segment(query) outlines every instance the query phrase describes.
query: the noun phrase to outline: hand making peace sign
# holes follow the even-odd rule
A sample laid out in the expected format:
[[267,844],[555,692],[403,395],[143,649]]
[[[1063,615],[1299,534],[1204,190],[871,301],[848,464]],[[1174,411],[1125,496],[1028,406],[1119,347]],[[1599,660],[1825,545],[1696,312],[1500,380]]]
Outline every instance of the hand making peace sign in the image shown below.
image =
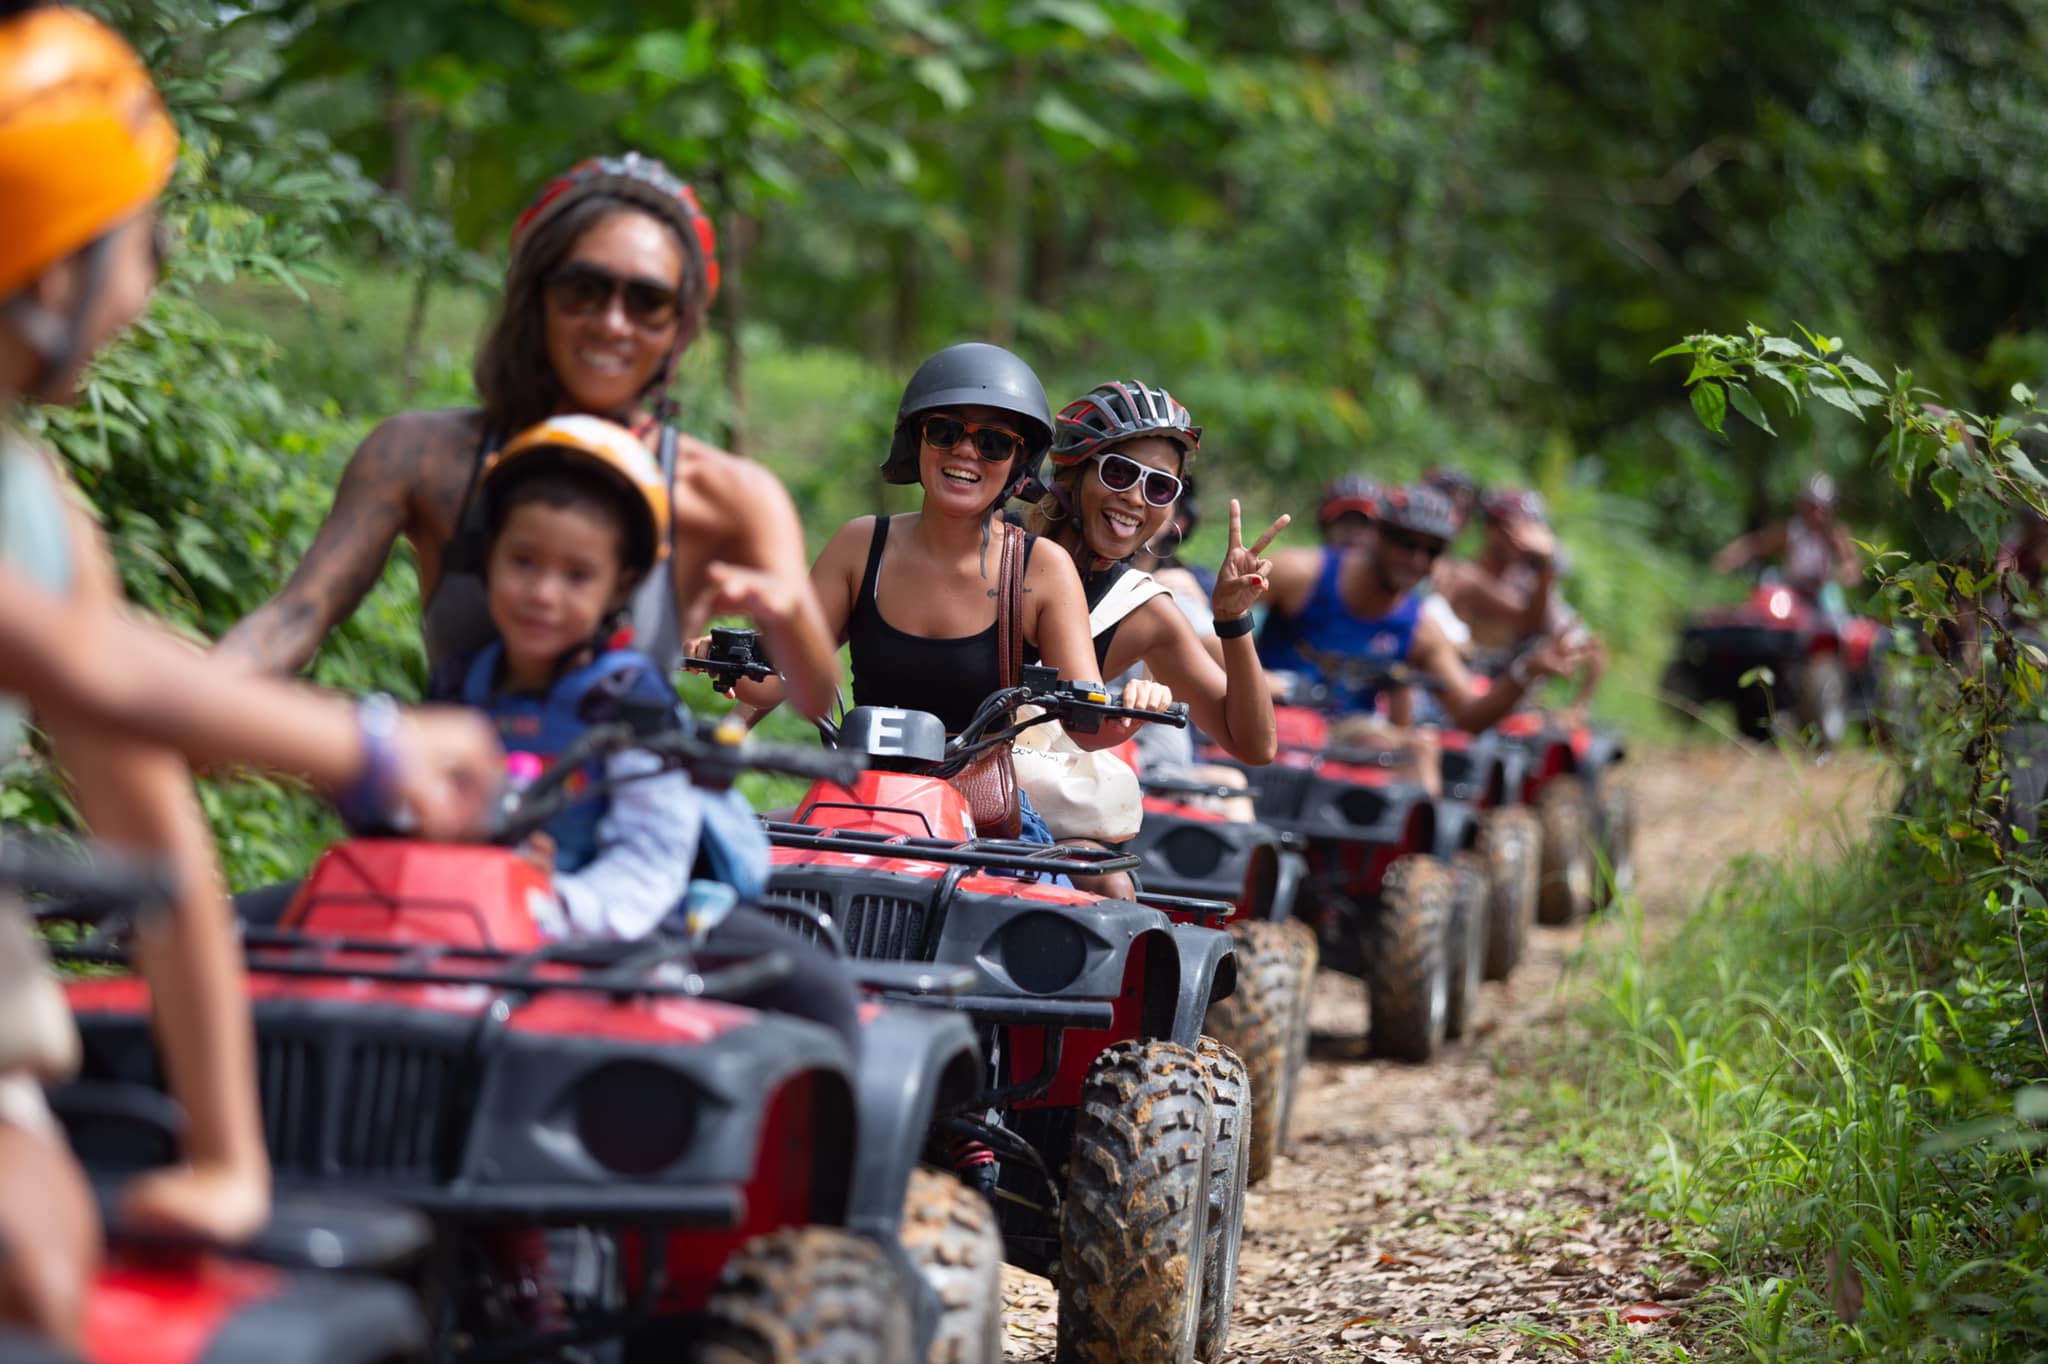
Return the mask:
[[1217,621],[1231,620],[1245,615],[1270,586],[1271,560],[1260,557],[1270,543],[1291,521],[1291,515],[1283,514],[1248,548],[1243,544],[1240,507],[1236,498],[1230,501],[1229,546],[1212,593],[1212,608]]

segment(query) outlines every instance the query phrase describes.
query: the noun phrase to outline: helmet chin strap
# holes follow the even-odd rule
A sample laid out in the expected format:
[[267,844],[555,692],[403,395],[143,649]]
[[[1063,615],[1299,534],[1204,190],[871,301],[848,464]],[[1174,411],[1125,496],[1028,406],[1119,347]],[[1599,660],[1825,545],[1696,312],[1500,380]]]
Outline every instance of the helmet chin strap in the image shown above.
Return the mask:
[[74,255],[82,273],[81,283],[67,316],[40,305],[25,288],[0,303],[0,316],[12,324],[25,344],[37,358],[38,368],[26,389],[30,396],[56,398],[86,360],[88,320],[103,292],[112,257],[111,233],[100,236]]

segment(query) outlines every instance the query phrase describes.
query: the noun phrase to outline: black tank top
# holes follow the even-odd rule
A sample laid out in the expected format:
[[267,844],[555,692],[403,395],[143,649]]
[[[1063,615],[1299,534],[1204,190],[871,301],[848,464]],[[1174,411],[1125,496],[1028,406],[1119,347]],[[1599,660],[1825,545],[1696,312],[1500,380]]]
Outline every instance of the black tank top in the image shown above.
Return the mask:
[[[440,576],[422,611],[422,629],[430,670],[474,653],[495,640],[498,634],[489,616],[483,574],[489,536],[482,505],[476,493],[483,466],[500,441],[494,433],[486,432],[479,442],[455,533],[443,550]],[[669,670],[682,653],[669,566],[665,558],[649,573],[632,598],[629,617],[633,630],[633,648]],[[662,426],[656,458],[665,481],[673,485],[676,451],[675,430]]]
[[[950,734],[966,727],[982,701],[1002,686],[996,625],[966,637],[934,638],[905,633],[890,625],[881,615],[876,600],[879,573],[891,517],[877,517],[862,581],[847,626],[854,704],[924,711],[938,717]],[[1024,553],[1026,569],[1036,537],[1026,536]]]

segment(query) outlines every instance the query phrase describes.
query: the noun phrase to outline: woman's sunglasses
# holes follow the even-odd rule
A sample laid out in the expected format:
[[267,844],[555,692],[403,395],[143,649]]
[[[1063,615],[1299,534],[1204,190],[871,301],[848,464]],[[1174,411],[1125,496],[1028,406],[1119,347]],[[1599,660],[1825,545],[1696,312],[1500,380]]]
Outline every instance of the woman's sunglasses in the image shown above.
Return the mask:
[[1143,480],[1142,496],[1145,502],[1154,507],[1169,507],[1180,497],[1183,487],[1183,479],[1149,467],[1129,457],[1113,453],[1104,453],[1096,456],[1096,472],[1103,486],[1111,492],[1126,492]]
[[626,315],[634,325],[648,332],[662,331],[676,320],[681,302],[677,289],[651,279],[624,277],[592,264],[571,263],[549,274],[545,281],[546,294],[557,309],[568,317],[588,317],[604,312],[622,295]]
[[925,443],[939,450],[952,450],[971,434],[976,452],[984,460],[990,462],[1010,461],[1024,453],[1024,439],[1013,431],[1000,426],[970,423],[954,417],[934,415],[925,418],[922,427],[922,437]]
[[1382,524],[1379,530],[1379,536],[1382,542],[1410,552],[1422,554],[1432,561],[1443,555],[1446,548],[1445,542],[1434,537],[1418,535],[1405,529]]

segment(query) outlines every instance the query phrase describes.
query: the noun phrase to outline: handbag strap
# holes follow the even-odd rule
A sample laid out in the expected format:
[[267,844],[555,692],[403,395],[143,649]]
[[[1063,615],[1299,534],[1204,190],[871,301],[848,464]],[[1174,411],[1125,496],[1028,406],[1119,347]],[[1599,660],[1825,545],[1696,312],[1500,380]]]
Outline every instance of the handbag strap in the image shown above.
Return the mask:
[[1090,611],[1089,626],[1091,638],[1097,638],[1107,629],[1123,620],[1154,598],[1171,595],[1171,590],[1156,580],[1150,573],[1128,568],[1107,591]]
[[1023,644],[1022,633],[1022,593],[1024,572],[1023,531],[1019,528],[1006,522],[1002,525],[1003,539],[999,562],[999,579],[997,625],[1001,685],[1005,688],[1017,687],[1020,680]]

